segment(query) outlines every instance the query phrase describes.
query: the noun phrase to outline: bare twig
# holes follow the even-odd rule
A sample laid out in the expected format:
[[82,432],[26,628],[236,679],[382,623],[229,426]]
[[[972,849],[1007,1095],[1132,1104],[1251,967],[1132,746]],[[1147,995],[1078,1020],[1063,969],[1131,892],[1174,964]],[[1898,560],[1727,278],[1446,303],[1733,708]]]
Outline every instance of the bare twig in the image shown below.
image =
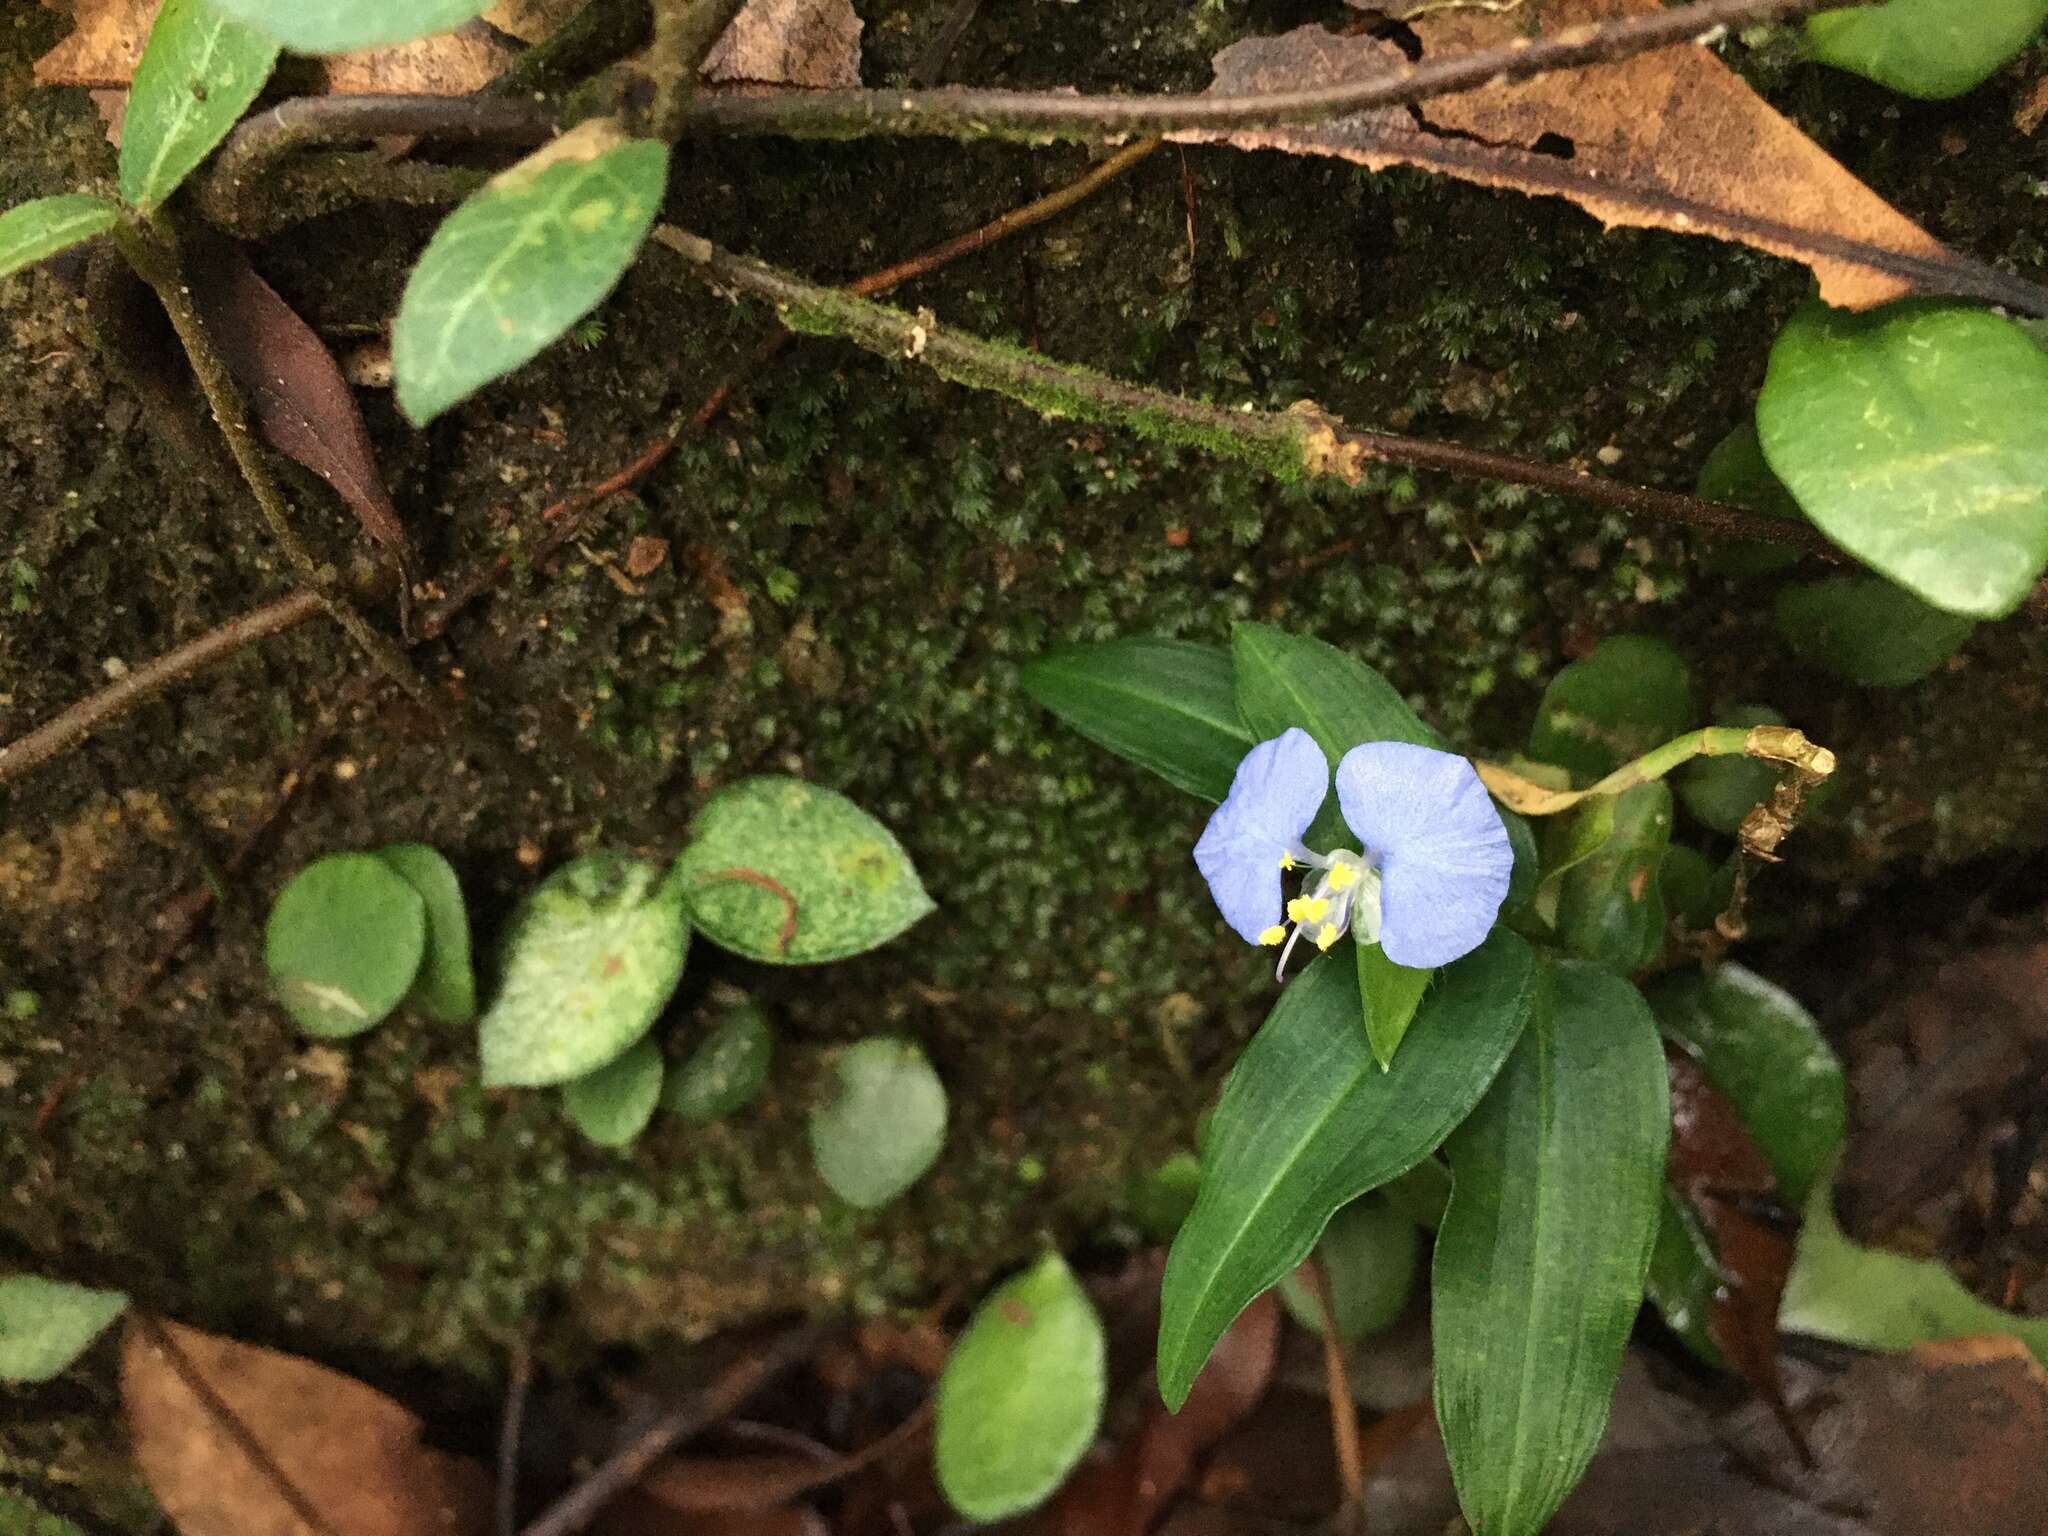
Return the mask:
[[527,1337],[523,1332],[514,1342],[499,1438],[495,1500],[496,1529],[499,1536],[517,1536],[518,1472],[525,1416],[532,1378],[532,1351]]
[[1335,1523],[1338,1530],[1359,1536],[1364,1527],[1365,1479],[1356,1403],[1352,1391],[1327,1272],[1318,1257],[1311,1256],[1299,1270],[1314,1300],[1321,1325],[1327,1393],[1335,1456],[1344,1492],[1344,1507]]
[[636,1484],[662,1456],[738,1409],[762,1387],[810,1357],[830,1330],[826,1325],[808,1324],[791,1328],[758,1351],[738,1361],[706,1389],[690,1401],[661,1416],[526,1527],[521,1536],[570,1536],[585,1529],[610,1501]]

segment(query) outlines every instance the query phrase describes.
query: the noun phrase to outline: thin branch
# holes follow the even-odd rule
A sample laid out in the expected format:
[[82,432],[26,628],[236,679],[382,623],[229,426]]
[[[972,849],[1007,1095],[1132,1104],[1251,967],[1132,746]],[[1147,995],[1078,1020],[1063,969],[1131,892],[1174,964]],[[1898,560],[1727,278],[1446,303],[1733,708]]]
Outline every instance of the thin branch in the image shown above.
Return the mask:
[[521,1536],[571,1536],[587,1527],[609,1502],[638,1483],[656,1462],[687,1440],[735,1412],[761,1388],[810,1357],[830,1331],[825,1325],[807,1324],[788,1330],[757,1353],[738,1361],[704,1391],[655,1421],[526,1527]]
[[745,0],[654,0],[654,36],[642,64],[654,85],[653,102],[646,116],[648,130],[659,138],[672,140],[679,135],[689,104],[698,93],[699,71],[718,41],[745,4]]
[[1335,1457],[1344,1494],[1344,1503],[1334,1524],[1336,1529],[1357,1535],[1363,1531],[1365,1504],[1365,1477],[1356,1402],[1351,1385],[1327,1270],[1318,1257],[1312,1255],[1299,1269],[1314,1301],[1321,1326],[1326,1388]]
[[500,1426],[495,1497],[496,1530],[499,1536],[516,1536],[520,1453],[528,1399],[532,1380],[532,1352],[529,1339],[523,1332],[513,1345],[507,1390]]
[[1842,7],[1842,0],[1693,0],[1690,4],[1648,12],[1602,26],[1579,26],[1497,47],[1452,54],[1342,85],[1239,94],[1102,95],[981,89],[804,91],[762,96],[697,94],[686,105],[680,125],[684,132],[835,138],[918,136],[1043,142],[1313,123],[1560,71],[1611,62],[1708,37],[1720,30]]

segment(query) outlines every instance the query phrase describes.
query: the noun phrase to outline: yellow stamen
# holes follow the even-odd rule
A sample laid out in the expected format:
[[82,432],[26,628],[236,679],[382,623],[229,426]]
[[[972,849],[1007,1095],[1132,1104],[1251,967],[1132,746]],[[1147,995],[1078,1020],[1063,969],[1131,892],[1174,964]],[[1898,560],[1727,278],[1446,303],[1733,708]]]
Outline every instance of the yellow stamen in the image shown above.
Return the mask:
[[1298,867],[1297,862],[1290,853],[1283,852],[1279,860],[1280,868],[1284,871],[1292,871]]
[[1348,889],[1357,883],[1360,877],[1356,867],[1347,863],[1338,862],[1329,869],[1327,879],[1327,888],[1334,892],[1341,892]]
[[1259,944],[1266,946],[1277,946],[1283,943],[1286,937],[1287,931],[1283,925],[1274,925],[1263,930],[1259,936]]
[[1319,950],[1326,952],[1331,948],[1339,935],[1334,925],[1324,927],[1316,937],[1315,942]]
[[1331,905],[1327,898],[1296,897],[1288,903],[1286,910],[1287,916],[1296,923],[1320,922],[1328,913]]

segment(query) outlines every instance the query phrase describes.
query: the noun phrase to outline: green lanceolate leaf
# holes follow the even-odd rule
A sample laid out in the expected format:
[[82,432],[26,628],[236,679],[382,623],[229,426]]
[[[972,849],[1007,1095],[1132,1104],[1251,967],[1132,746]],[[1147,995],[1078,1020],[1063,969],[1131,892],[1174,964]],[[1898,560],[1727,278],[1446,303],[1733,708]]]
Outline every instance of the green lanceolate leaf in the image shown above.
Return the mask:
[[267,34],[294,52],[309,54],[342,53],[387,46],[455,28],[479,15],[486,8],[485,0],[210,0],[217,10]]
[[1825,12],[1806,20],[1807,37],[1815,56],[1823,62],[1867,77],[1905,95],[1926,99],[1946,99],[1972,90],[2023,49],[2048,21],[2048,0],[1893,0],[1870,8]]
[[1428,988],[1435,971],[1401,966],[1387,958],[1380,944],[1355,943],[1354,947],[1365,1029],[1376,1059],[1385,1067],[1390,1065]]
[[1557,888],[1555,928],[1558,939],[1570,952],[1625,973],[1653,961],[1662,945],[1666,915],[1659,869],[1669,845],[1673,816],[1671,788],[1659,780],[1632,788],[1615,797],[1613,831],[1597,851],[1563,873]]
[[892,940],[935,909],[906,852],[885,827],[841,794],[798,779],[762,775],[732,784],[710,798],[690,823],[691,840],[677,860],[671,878],[683,890],[691,919],[704,934],[723,947],[763,962],[794,965],[820,963],[859,954]]
[[1411,1043],[1383,1070],[1361,1029],[1356,965],[1325,956],[1292,981],[1232,1072],[1211,1126],[1199,1199],[1173,1245],[1163,1283],[1157,1377],[1167,1404],[1178,1407],[1215,1344],[1243,1308],[1306,1258],[1336,1209],[1407,1171],[1431,1154],[1478,1100],[1521,1032],[1531,1005],[1534,961],[1527,943],[1498,928],[1479,950],[1442,970],[1417,1013]]
[[1535,1536],[1579,1479],[1599,1442],[1655,1238],[1669,1130],[1669,1102],[1662,1048],[1648,1007],[1627,981],[1589,964],[1567,961],[1545,966],[1534,1015],[1510,1059],[1476,1110],[1446,1144],[1454,1191],[1438,1234],[1432,1269],[1436,1407],[1460,1503],[1476,1536]]
[[1253,740],[1267,740],[1297,725],[1315,738],[1334,767],[1351,747],[1371,741],[1399,741],[1442,749],[1444,741],[1417,716],[1404,697],[1375,670],[1328,643],[1262,624],[1246,623],[1234,627],[1232,648],[1237,706]]
[[737,1111],[755,1098],[767,1081],[773,1054],[773,1036],[763,1007],[745,994],[725,989],[729,995],[720,996],[714,991],[713,1028],[682,1065],[672,1071],[662,1097],[662,1107],[690,1122],[710,1122]]
[[[1742,422],[1711,452],[1698,477],[1694,490],[1704,499],[1751,510],[1780,520],[1805,521],[1798,504],[1766,462],[1753,421]],[[1718,541],[1708,549],[1703,563],[1716,574],[1742,579],[1772,575],[1798,563],[1802,557],[1796,549],[1748,540]]]
[[1101,1422],[1107,1387],[1105,1334],[1091,1300],[1058,1254],[1048,1253],[1029,1269],[1002,1284],[982,1302],[947,1359],[936,1389],[933,1452],[938,1483],[948,1502],[966,1519],[988,1524],[1029,1510],[1054,1493],[1093,1441]]
[[479,1025],[483,1080],[487,1086],[538,1086],[571,1082],[613,1061],[646,1034],[681,978],[689,937],[679,886],[646,861],[603,852],[576,860],[551,874],[520,908],[505,942],[503,974],[496,996]]
[[463,1025],[476,1016],[476,995],[468,915],[456,873],[439,851],[423,844],[399,844],[380,849],[377,856],[411,885],[423,900],[426,919],[426,948],[420,968],[405,1002],[435,1022]]
[[1614,636],[1601,642],[1589,656],[1562,669],[1545,692],[1530,739],[1530,756],[1565,768],[1580,782],[1593,782],[1694,726],[1695,715],[1688,670],[1682,659],[1666,643],[1645,636]]
[[[1757,759],[1731,756],[1695,759],[1683,766],[1675,776],[1679,800],[1693,817],[1713,831],[1733,837],[1752,808],[1768,799],[1780,778],[1772,764]],[[1783,726],[1788,723],[1783,715],[1765,706],[1738,706],[1718,713],[1714,724],[1738,727],[1764,725]]]
[[1767,460],[1807,514],[1835,543],[1939,609],[1979,618],[2002,618],[2026,598],[2048,558],[2048,354],[2015,324],[1983,310],[1935,302],[1911,301],[1855,315],[1812,304],[1794,316],[1775,344],[1756,415]]
[[119,208],[108,200],[87,194],[66,194],[32,200],[0,214],[0,279],[110,230],[119,219]]
[[[1340,1341],[1351,1344],[1389,1327],[1400,1317],[1413,1293],[1421,1241],[1417,1223],[1378,1191],[1344,1206],[1331,1219],[1313,1254],[1329,1288],[1332,1315]],[[1280,1281],[1279,1294],[1288,1311],[1302,1327],[1317,1335],[1325,1331],[1322,1309],[1299,1270]]]
[[531,360],[605,299],[637,254],[658,210],[665,186],[669,151],[662,143],[625,138],[609,120],[592,120],[501,175],[459,207],[438,229],[407,284],[393,329],[392,354],[398,400],[408,417],[421,426],[482,386]]
[[842,1052],[837,1062],[838,1088],[836,1098],[811,1112],[809,1130],[814,1166],[831,1189],[849,1204],[865,1209],[883,1206],[917,1181],[935,1162],[943,1146],[948,1112],[946,1092],[921,1048],[913,1041],[879,1036],[858,1043]]
[[1801,658],[1847,681],[1871,687],[1901,687],[1917,682],[1939,669],[1968,641],[1975,629],[1975,620],[1938,609],[1880,576],[1854,573],[1780,591],[1775,604],[1775,627]]
[[1170,640],[1134,638],[1061,648],[1029,664],[1021,671],[1021,683],[1029,694],[1089,741],[1160,775],[1178,787],[1213,803],[1227,795],[1237,764],[1255,742],[1237,712],[1231,654],[1217,647]]
[[653,1038],[644,1036],[617,1059],[566,1085],[564,1092],[565,1109],[587,1139],[603,1147],[624,1147],[635,1141],[648,1124],[662,1095],[664,1060]]
[[279,894],[265,926],[265,961],[277,999],[305,1032],[328,1039],[350,1036],[373,1028],[397,1007],[414,985],[427,946],[426,906],[411,884],[375,855],[352,853],[324,857],[300,871]]
[[133,76],[119,154],[119,179],[122,198],[133,207],[148,211],[166,199],[209,154],[262,91],[280,52],[275,41],[214,9],[206,0],[167,0],[158,13]]
[[0,1278],[0,1381],[31,1383],[48,1381],[66,1369],[127,1306],[127,1296],[26,1274]]

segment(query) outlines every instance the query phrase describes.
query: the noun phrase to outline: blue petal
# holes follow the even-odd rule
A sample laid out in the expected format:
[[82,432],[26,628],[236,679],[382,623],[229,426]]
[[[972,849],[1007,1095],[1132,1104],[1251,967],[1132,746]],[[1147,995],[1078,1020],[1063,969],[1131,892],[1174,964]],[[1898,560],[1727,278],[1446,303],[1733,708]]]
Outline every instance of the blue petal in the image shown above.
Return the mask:
[[1319,810],[1330,784],[1327,758],[1306,731],[1293,727],[1280,736],[1256,745],[1240,763],[1227,798],[1213,813],[1195,849],[1194,858],[1229,926],[1248,942],[1257,943],[1262,932],[1278,923],[1282,917],[1281,858],[1297,845]]
[[1508,888],[1513,856],[1505,826],[1471,763],[1465,758],[1406,743],[1377,741],[1351,749],[1337,768],[1336,787],[1344,818],[1382,872],[1381,942],[1388,958],[1405,967],[1428,968],[1446,964],[1475,949],[1490,932]]

